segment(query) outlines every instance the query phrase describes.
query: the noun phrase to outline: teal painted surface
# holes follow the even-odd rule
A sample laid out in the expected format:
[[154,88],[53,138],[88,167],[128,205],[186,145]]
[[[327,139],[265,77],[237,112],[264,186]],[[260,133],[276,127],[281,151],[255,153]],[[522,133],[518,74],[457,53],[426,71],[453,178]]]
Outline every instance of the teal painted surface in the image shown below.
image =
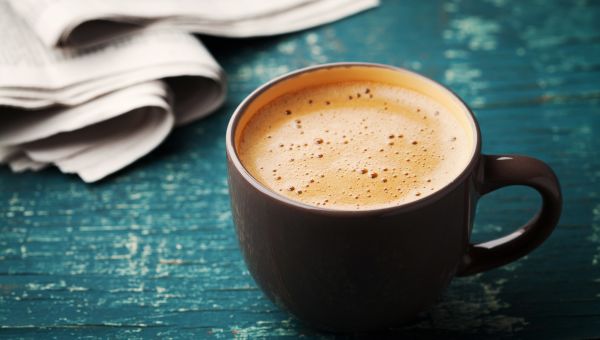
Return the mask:
[[[348,60],[386,63],[413,69],[448,85],[471,105],[479,119],[484,137],[483,150],[487,153],[522,153],[543,159],[555,169],[563,185],[565,199],[564,214],[556,231],[543,246],[513,265],[472,277],[455,280],[437,305],[414,324],[388,334],[413,338],[461,337],[578,338],[600,337],[600,154],[600,2],[594,1],[384,1],[382,7],[325,27],[281,37],[243,41],[210,39],[206,42],[230,75],[229,98],[224,107],[211,117],[175,131],[161,147],[135,165],[98,184],[89,185],[51,169],[34,174],[13,175],[4,167],[0,171],[0,337],[196,337],[219,338],[298,337],[331,337],[305,327],[270,303],[259,291],[247,271],[239,252],[229,210],[223,138],[227,122],[236,105],[254,88],[273,77],[310,64]],[[506,233],[525,221],[538,209],[538,197],[527,189],[509,188],[481,200],[474,233],[475,240],[486,240]]]

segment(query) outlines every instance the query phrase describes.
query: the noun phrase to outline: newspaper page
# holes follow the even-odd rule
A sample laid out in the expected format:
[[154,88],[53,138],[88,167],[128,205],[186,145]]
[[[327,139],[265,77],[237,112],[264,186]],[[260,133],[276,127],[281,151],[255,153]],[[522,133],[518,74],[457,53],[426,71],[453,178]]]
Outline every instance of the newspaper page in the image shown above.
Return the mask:
[[0,51],[0,105],[6,105],[34,109],[57,104],[64,105],[77,105],[96,97],[134,84],[157,79],[170,78],[176,82],[178,77],[197,77],[199,87],[194,89],[201,92],[205,90],[208,96],[198,96],[198,93],[175,93],[175,97],[186,103],[193,97],[204,97],[194,106],[187,105],[195,112],[176,112],[184,122],[203,116],[220,105],[224,98],[225,90],[225,78],[222,70],[198,39],[187,34],[169,29],[144,29],[132,34],[125,35],[104,44],[76,49],[51,49],[41,44],[27,24],[17,16],[6,2],[0,2],[0,40],[2,44]]
[[221,68],[197,39],[185,33],[163,28],[147,28],[92,47],[61,49],[47,48],[37,37],[6,1],[0,3],[0,139],[0,163],[8,163],[14,171],[37,170],[53,164],[66,173],[76,173],[87,182],[96,181],[132,163],[160,144],[176,124],[183,124],[202,117],[222,105],[225,93],[225,80]]
[[0,162],[9,163],[13,171],[38,170],[50,164],[57,165],[64,173],[77,173],[85,182],[94,182],[128,165],[148,153],[162,142],[173,128],[174,120],[164,83],[159,80],[123,89],[76,107],[64,109],[48,109],[24,113],[17,110],[4,110],[0,127]]
[[280,34],[300,30],[335,21],[378,5],[378,0],[205,0],[129,0],[125,2],[120,0],[10,0],[17,10],[31,26],[46,46],[58,46],[81,45],[99,42],[138,29],[142,26],[158,25],[182,29],[195,33],[237,38]]

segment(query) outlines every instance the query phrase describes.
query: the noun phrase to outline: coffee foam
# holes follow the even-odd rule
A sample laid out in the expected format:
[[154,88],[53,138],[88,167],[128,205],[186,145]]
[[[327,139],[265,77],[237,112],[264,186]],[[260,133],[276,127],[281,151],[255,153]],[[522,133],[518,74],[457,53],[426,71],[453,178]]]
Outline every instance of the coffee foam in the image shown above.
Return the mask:
[[395,86],[369,82],[342,82],[307,88],[278,97],[256,112],[243,129],[238,146],[239,159],[253,177],[270,189],[286,197],[311,205],[344,210],[373,209],[399,205],[414,201],[432,194],[456,178],[467,165],[472,153],[472,134],[462,126],[455,115],[431,99],[416,92]]

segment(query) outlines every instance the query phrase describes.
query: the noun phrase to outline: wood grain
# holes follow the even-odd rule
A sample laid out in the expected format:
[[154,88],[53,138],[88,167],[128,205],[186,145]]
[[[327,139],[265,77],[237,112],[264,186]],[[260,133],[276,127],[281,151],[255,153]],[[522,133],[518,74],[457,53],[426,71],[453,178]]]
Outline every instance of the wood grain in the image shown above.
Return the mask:
[[[555,169],[561,181],[565,197],[564,214],[556,231],[544,245],[515,264],[472,277],[455,280],[437,305],[413,324],[383,335],[422,338],[455,337],[600,338],[600,140],[600,1],[489,0],[485,1],[385,1],[376,9],[321,28],[273,38],[238,40],[203,38],[229,74],[229,96],[225,106],[211,117],[175,131],[161,147],[135,165],[98,184],[87,185],[54,169],[14,176],[5,167],[0,170],[0,336],[20,338],[116,337],[123,338],[156,337],[208,338],[315,337],[327,338],[333,336],[308,329],[270,303],[260,292],[246,270],[237,245],[229,208],[225,166],[224,133],[231,112],[250,91],[275,76],[311,64],[339,61],[367,61],[385,63],[413,69],[446,84],[471,105],[480,121],[486,153],[520,153],[544,159]],[[492,194],[480,202],[473,238],[485,241],[509,232],[529,218],[539,206],[537,194],[517,186]]]

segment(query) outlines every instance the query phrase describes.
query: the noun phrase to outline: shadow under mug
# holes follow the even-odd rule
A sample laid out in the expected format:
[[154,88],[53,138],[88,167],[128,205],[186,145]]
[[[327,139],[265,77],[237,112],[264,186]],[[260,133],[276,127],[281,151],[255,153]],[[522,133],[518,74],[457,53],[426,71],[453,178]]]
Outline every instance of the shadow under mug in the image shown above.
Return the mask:
[[[273,80],[257,89],[241,103],[231,118],[226,135],[229,186],[233,216],[241,249],[250,273],[268,297],[301,320],[317,328],[335,331],[354,331],[382,329],[402,325],[432,305],[455,276],[471,275],[509,263],[527,254],[547,238],[558,222],[562,205],[560,186],[554,173],[545,163],[529,157],[513,155],[481,155],[481,133],[474,116],[460,98],[438,83],[410,71],[386,65],[362,63],[337,63],[311,67],[293,72]],[[378,209],[353,211],[337,210],[307,205],[280,195],[264,186],[251,175],[240,161],[237,149],[241,131],[253,114],[267,103],[284,94],[300,90],[305,87],[351,80],[379,82],[404,87],[428,96],[461,116],[472,127],[474,143],[471,159],[463,172],[449,183],[431,195],[406,204]],[[525,185],[537,190],[543,199],[541,209],[530,221],[512,233],[496,240],[478,244],[469,243],[477,201],[482,195],[508,185]]]

